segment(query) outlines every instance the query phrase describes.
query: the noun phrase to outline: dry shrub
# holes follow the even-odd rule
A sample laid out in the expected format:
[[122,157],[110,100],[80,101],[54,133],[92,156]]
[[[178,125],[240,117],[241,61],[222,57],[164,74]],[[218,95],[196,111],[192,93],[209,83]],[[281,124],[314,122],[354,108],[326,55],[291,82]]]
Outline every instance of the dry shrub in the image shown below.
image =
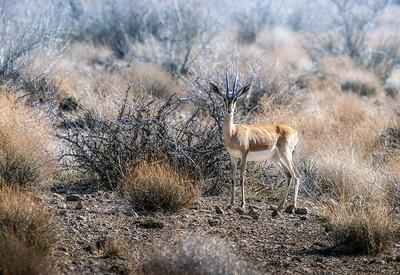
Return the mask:
[[116,236],[107,239],[101,247],[103,254],[105,257],[118,258],[126,258],[128,254],[128,248],[126,244],[126,240]]
[[347,92],[352,92],[361,96],[365,96],[367,97],[376,95],[380,90],[380,85],[375,75],[367,71],[355,70],[349,72],[344,75],[340,81],[340,87],[342,91]]
[[168,72],[164,70],[159,66],[155,64],[147,63],[136,63],[133,68],[128,74],[131,80],[135,82],[139,82],[145,91],[145,92],[158,97],[164,98],[168,98],[174,94],[179,92],[179,86],[175,82],[172,76]]
[[40,118],[40,114],[29,110],[25,106],[21,106],[16,103],[14,99],[3,94],[0,98],[0,177],[6,182],[13,185],[23,187],[31,185],[45,184],[53,180],[57,172],[57,164],[55,163],[54,148],[50,148],[54,145],[50,132],[49,122],[44,118]]
[[138,211],[155,211],[159,210],[170,211],[176,211],[180,209],[191,205],[198,196],[198,191],[192,181],[188,180],[188,177],[179,171],[169,165],[162,163],[142,163],[128,170],[123,180],[123,186],[129,200]]
[[[300,162],[303,174],[304,187],[308,193],[320,206],[319,210],[321,214],[326,220],[338,244],[345,244],[352,248],[354,252],[366,254],[376,254],[385,251],[392,243],[392,236],[395,226],[393,221],[394,217],[390,215],[389,206],[387,202],[387,194],[386,185],[371,167],[367,167],[353,161],[350,156],[346,156],[343,152],[332,153],[326,152],[315,159]],[[369,181],[375,181],[373,184]]]
[[400,69],[394,69],[388,79],[386,80],[385,87],[385,91],[387,95],[393,98],[397,98],[400,92]]
[[52,246],[58,241],[58,233],[55,224],[48,213],[42,210],[42,206],[35,204],[30,196],[28,195],[2,188],[0,191],[0,274],[46,274],[49,270],[49,264],[48,259]]
[[364,203],[356,202],[346,203],[344,202],[334,206],[325,210],[324,214],[338,242],[340,243],[349,245],[357,252],[374,255],[384,251],[392,244],[392,240],[394,228],[393,216],[391,218],[387,207],[383,202],[375,201],[372,203]]
[[244,263],[236,259],[229,251],[225,243],[219,239],[208,237],[202,237],[195,234],[191,234],[175,241],[173,245],[171,241],[160,246],[155,249],[152,254],[148,255],[142,264],[141,269],[142,274],[190,275],[211,274],[213,275],[222,274],[257,274]]

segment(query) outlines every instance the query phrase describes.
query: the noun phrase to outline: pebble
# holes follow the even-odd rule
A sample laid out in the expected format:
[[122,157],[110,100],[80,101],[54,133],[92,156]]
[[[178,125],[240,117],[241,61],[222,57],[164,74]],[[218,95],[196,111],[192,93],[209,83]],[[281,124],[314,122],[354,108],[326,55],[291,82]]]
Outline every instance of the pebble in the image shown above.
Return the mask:
[[369,263],[370,264],[385,264],[385,261],[383,259],[377,258],[372,259]]
[[305,215],[309,213],[308,209],[304,207],[302,208],[296,208],[295,210],[295,214],[301,215]]
[[67,207],[66,203],[62,202],[58,202],[57,205],[58,208],[61,209],[66,209]]
[[83,202],[82,201],[78,201],[77,205],[75,207],[76,210],[81,210],[83,207]]
[[86,221],[86,217],[79,215],[75,218],[78,220],[82,221]]
[[306,216],[300,216],[299,219],[303,221],[307,220],[309,218]]
[[68,194],[65,199],[67,201],[80,201],[81,199],[81,197],[77,194]]
[[250,207],[249,213],[248,213],[253,219],[258,220],[260,215],[258,211],[253,207]]
[[245,213],[244,209],[240,207],[236,207],[234,210],[235,212],[241,215],[245,214]]
[[219,225],[220,221],[216,219],[209,219],[208,222],[210,226],[214,226]]
[[160,221],[150,218],[151,219],[147,219],[140,221],[136,222],[140,228],[141,227],[147,229],[162,229],[164,227],[164,223],[161,221]]
[[62,216],[66,215],[67,212],[66,209],[62,209],[64,210],[60,210],[58,213],[58,215]]

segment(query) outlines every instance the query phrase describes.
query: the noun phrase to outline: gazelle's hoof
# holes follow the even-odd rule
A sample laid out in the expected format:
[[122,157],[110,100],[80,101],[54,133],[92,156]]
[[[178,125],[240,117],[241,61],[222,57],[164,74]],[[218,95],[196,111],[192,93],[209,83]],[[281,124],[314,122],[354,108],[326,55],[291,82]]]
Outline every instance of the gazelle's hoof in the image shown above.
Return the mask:
[[296,208],[293,204],[291,205],[290,205],[286,208],[284,212],[290,214],[294,214],[296,209]]
[[272,215],[272,218],[277,218],[281,216],[281,210],[278,211],[277,209],[273,211],[271,215]]

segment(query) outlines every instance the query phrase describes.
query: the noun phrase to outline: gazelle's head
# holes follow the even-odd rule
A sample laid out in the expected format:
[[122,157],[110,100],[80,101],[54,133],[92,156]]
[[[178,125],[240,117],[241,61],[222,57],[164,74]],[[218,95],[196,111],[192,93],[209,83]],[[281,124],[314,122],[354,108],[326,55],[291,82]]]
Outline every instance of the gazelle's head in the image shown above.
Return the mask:
[[245,95],[250,91],[251,86],[252,82],[248,83],[239,89],[237,89],[238,73],[236,73],[235,80],[232,89],[230,88],[228,76],[227,70],[225,73],[226,88],[226,92],[215,83],[214,82],[210,82],[211,87],[211,91],[215,92],[217,94],[222,97],[224,101],[225,111],[228,114],[230,114],[235,113],[234,112],[236,105],[237,100]]

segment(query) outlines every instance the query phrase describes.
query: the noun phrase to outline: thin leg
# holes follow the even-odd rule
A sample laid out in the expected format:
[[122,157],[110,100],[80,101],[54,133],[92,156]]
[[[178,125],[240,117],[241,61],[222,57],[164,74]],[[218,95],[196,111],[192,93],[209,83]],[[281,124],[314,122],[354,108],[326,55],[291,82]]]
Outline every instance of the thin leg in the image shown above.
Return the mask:
[[235,203],[235,185],[237,169],[237,159],[232,157],[231,158],[232,175],[231,190],[231,201],[230,206],[232,207]]
[[279,154],[280,158],[283,163],[287,168],[291,174],[291,178],[295,181],[294,186],[295,187],[293,201],[293,205],[290,206],[290,212],[297,207],[297,201],[299,186],[300,182],[298,173],[294,167],[292,159],[291,151],[285,150],[284,152]]
[[284,175],[286,179],[286,183],[283,191],[278,205],[277,211],[279,214],[282,210],[285,202],[288,195],[289,190],[291,182],[292,176],[290,172],[287,168],[283,162],[280,161],[278,162],[283,169]]
[[245,197],[244,184],[246,171],[247,159],[247,152],[242,154],[241,163],[241,186],[242,200],[241,207],[244,208],[245,206]]

